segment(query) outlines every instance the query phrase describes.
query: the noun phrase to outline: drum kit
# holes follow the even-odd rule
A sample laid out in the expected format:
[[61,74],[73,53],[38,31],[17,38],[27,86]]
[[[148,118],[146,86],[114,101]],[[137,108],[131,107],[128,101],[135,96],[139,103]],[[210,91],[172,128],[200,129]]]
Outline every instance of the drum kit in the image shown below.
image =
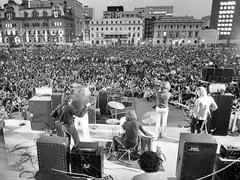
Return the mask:
[[117,119],[117,110],[121,110],[125,109],[125,106],[121,103],[113,101],[109,101],[108,104],[110,107],[115,109],[115,118],[113,119],[108,119],[107,118],[106,123],[113,125],[115,125],[119,123],[121,121]]

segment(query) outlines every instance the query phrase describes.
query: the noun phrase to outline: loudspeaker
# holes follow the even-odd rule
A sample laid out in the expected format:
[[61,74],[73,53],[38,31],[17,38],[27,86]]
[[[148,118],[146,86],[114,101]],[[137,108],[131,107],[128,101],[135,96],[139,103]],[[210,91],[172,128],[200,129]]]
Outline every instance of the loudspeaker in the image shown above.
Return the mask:
[[68,138],[64,137],[52,136],[43,136],[39,138],[38,138],[36,143],[37,147],[39,170],[48,170],[53,168],[55,169],[69,172],[70,149],[70,148],[68,144]]
[[51,97],[49,96],[43,96],[37,97],[39,96],[35,96],[29,100],[29,109],[31,125],[31,129],[34,130],[39,130],[39,131],[47,129],[52,129],[53,127],[53,123],[51,120]]
[[[215,167],[215,171],[217,171],[221,169],[227,167],[225,166],[229,166],[228,168],[224,169],[225,170],[218,172],[220,173],[215,174],[213,180],[240,180],[240,161],[238,161],[231,159],[222,158],[218,155],[216,156]],[[228,165],[233,164],[230,166]]]
[[[93,147],[89,147],[89,142],[87,143],[86,141],[86,147],[87,148],[81,147],[77,146],[79,145],[73,147],[71,153],[71,167],[72,173],[77,173],[84,174],[95,177],[100,178],[102,177],[103,173],[103,167],[104,163],[103,158],[103,147],[99,146],[96,147],[94,144],[93,145]],[[97,149],[93,150],[93,148],[94,146]],[[83,143],[81,146],[85,146]]]
[[222,76],[223,72],[223,68],[215,68],[214,73],[215,76]]
[[232,81],[232,77],[230,76],[221,76],[220,78],[220,82],[223,83],[230,83]]
[[204,68],[203,68],[202,72],[202,76],[204,81],[209,81],[209,77],[214,75],[214,72],[215,68],[211,67],[206,67]]
[[53,93],[51,97],[52,109],[53,110],[59,105],[61,104],[61,100],[62,96],[63,93]]
[[[205,134],[199,134],[181,133],[180,136],[178,151],[177,165],[176,170],[176,174],[177,180],[191,180],[199,178],[207,175],[213,172],[215,156],[217,147],[217,144],[211,135]],[[211,180],[211,176],[210,178],[206,178],[206,180]]]
[[213,135],[216,135],[225,136],[228,134],[228,130],[231,112],[231,111],[233,100],[234,97],[231,95],[227,95],[215,94],[217,95],[213,95],[213,97],[218,107],[218,109],[212,112],[210,120],[207,124],[209,130],[210,128],[211,130]]
[[208,82],[209,81],[214,83],[218,83],[220,80],[220,76],[209,76]]
[[97,103],[100,109],[101,116],[102,115],[107,115],[107,91],[101,90],[99,92],[98,102]]
[[223,72],[222,76],[227,76],[231,77],[235,76],[235,72],[234,69],[226,68],[224,70],[223,68]]
[[87,112],[88,112],[89,122],[89,124],[95,124],[96,122],[96,109],[94,108],[89,108]]

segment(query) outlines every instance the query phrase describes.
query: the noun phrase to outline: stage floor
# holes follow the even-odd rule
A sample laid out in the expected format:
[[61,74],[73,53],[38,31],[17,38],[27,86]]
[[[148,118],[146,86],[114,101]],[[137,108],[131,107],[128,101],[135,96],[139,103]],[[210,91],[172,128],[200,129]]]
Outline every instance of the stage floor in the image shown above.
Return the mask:
[[[33,162],[28,161],[22,164],[22,171],[26,171],[35,172],[38,170],[37,153],[36,146],[36,139],[46,133],[42,131],[32,131],[30,125],[29,121],[18,120],[14,120],[6,120],[6,126],[4,129],[5,140],[8,153],[5,155],[0,156],[0,180],[17,180],[20,173],[15,170],[21,170],[12,167],[19,161],[20,156],[18,151],[9,152],[12,150],[20,147],[24,147],[27,152],[32,155]],[[187,133],[189,132],[188,128],[168,127],[167,130],[167,138],[159,140],[154,142],[153,151],[156,146],[160,146],[167,160],[162,164],[165,170],[165,174],[168,178],[168,180],[172,180],[176,179],[175,175],[178,147],[179,138],[181,133]],[[131,179],[134,175],[142,173],[140,169],[129,168],[125,166],[120,165],[110,161],[109,162],[105,156],[104,159],[104,174],[113,176],[114,180],[126,180]],[[98,141],[100,145],[105,145],[112,137],[112,129],[117,130],[121,127],[102,124],[97,124],[95,125],[90,125],[92,141]],[[229,144],[233,145],[240,146],[240,137],[232,137],[228,136],[226,137],[215,136],[215,138],[219,144]],[[155,127],[145,126],[144,128],[151,132]],[[23,126],[18,126],[22,121],[26,124]],[[79,138],[83,141],[88,141],[87,139]],[[12,170],[7,170],[7,166],[12,168]],[[5,162],[6,158],[7,158],[7,165]],[[24,177],[19,179],[25,179]]]

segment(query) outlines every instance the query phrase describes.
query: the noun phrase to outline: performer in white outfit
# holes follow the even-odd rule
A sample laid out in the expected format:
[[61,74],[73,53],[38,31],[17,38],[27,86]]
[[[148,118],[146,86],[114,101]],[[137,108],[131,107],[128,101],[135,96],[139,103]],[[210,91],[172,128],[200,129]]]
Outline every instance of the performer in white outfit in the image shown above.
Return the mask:
[[81,138],[81,139],[89,141],[91,139],[89,127],[89,122],[87,110],[89,106],[91,106],[90,102],[89,101],[90,92],[88,88],[87,87],[79,86],[73,89],[72,97],[72,101],[70,103],[75,109],[77,112],[78,116],[76,116],[74,120],[75,126],[77,129]]
[[155,130],[156,138],[162,138],[166,137],[166,133],[167,121],[169,110],[168,103],[170,96],[171,98],[171,93],[169,92],[171,87],[169,82],[164,82],[161,87],[160,90],[158,90],[156,95],[157,99],[156,113],[157,111],[160,115],[160,119],[156,122],[156,128]]
[[202,128],[203,123],[206,123],[208,119],[208,118],[211,114],[211,111],[215,111],[218,107],[216,103],[213,98],[207,94],[206,88],[202,87],[198,87],[196,90],[198,97],[195,102],[195,108],[193,114],[193,118],[190,126],[191,132],[191,133],[195,133],[195,130],[197,130],[197,133],[200,133]]

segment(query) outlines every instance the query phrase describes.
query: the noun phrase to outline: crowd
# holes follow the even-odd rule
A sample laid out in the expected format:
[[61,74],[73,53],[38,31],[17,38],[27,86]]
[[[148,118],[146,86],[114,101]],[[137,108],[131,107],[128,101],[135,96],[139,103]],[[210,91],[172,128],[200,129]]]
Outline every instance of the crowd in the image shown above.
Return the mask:
[[53,46],[44,46],[40,48],[29,48],[4,50],[0,50],[1,65],[4,72],[1,79],[1,87],[0,94],[1,100],[4,106],[10,101],[14,101],[14,98],[27,99],[31,98],[34,94],[34,89],[37,87],[48,86],[53,88],[53,91],[65,91],[70,88],[71,84],[76,82],[94,87],[98,90],[114,86],[120,88],[124,96],[130,96],[150,98],[162,80],[166,80],[170,81],[172,94],[177,94],[188,87],[192,91],[200,83],[202,68],[210,64],[214,64],[220,67],[233,68],[238,72],[239,63],[235,48],[219,48],[190,45],[174,47],[170,46],[160,46],[156,47],[148,46],[128,46],[124,45],[120,46],[67,46],[55,45]]

